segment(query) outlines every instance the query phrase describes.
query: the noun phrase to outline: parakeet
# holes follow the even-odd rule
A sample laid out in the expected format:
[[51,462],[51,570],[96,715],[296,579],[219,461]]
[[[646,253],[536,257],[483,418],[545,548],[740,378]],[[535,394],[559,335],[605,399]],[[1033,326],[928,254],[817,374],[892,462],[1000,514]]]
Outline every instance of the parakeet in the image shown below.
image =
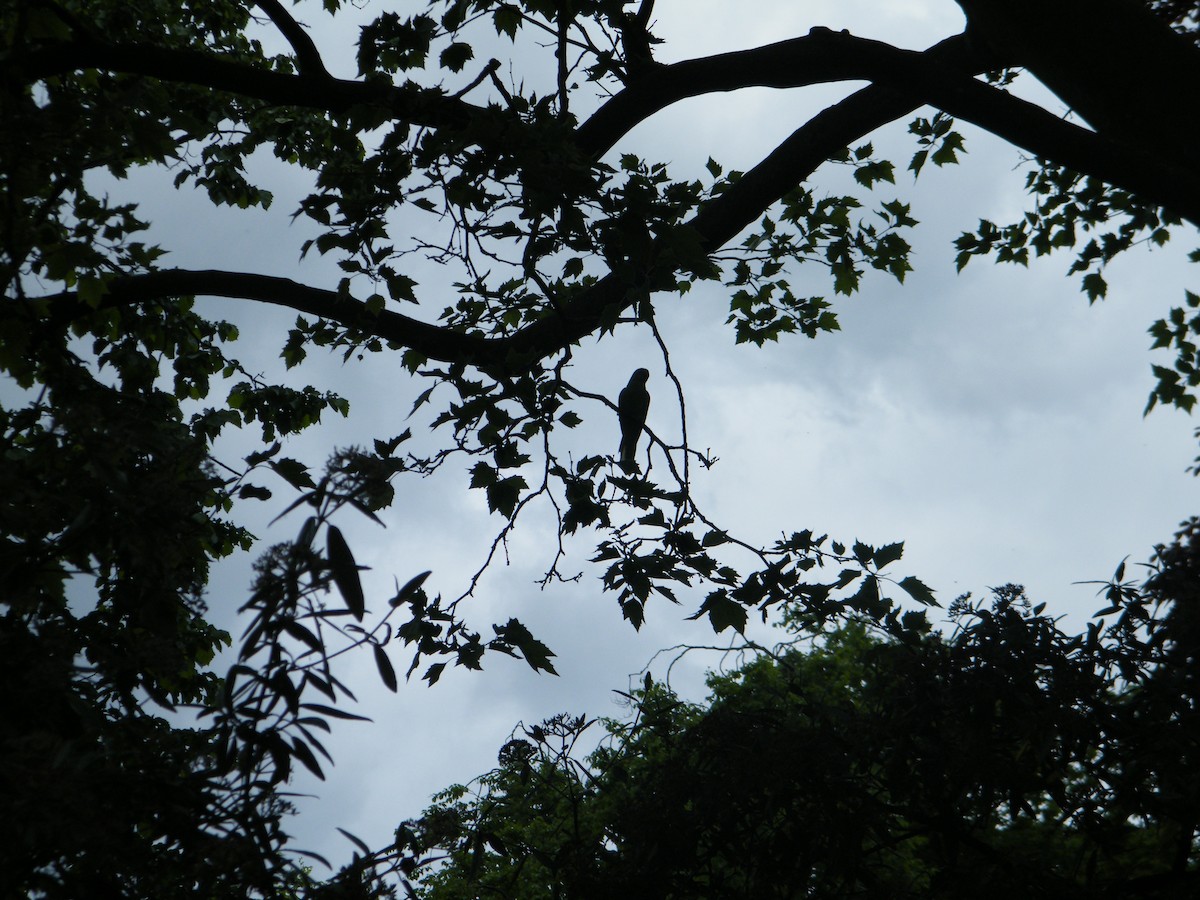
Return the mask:
[[646,385],[650,374],[647,368],[638,368],[633,373],[626,387],[620,392],[618,400],[618,414],[621,432],[619,452],[619,461],[624,471],[636,471],[637,467],[635,459],[639,440],[646,421],[650,401],[650,397]]

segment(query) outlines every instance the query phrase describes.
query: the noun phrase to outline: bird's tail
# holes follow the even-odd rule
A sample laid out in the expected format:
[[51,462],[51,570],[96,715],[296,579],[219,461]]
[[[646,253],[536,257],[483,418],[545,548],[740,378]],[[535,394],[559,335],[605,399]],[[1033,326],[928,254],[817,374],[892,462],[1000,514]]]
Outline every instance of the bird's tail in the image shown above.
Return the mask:
[[636,452],[637,448],[636,443],[629,441],[622,441],[619,447],[618,454],[620,467],[627,472],[635,472],[640,470],[636,461]]

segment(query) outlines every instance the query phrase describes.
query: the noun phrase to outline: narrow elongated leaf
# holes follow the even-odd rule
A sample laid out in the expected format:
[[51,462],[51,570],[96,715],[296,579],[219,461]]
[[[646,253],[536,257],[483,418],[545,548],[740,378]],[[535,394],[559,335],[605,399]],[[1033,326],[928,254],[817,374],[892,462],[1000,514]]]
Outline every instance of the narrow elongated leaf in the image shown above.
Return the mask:
[[331,524],[327,532],[327,543],[328,559],[335,583],[347,606],[356,619],[361,621],[365,613],[365,599],[358,572],[358,568],[350,549],[339,529]]
[[412,578],[401,587],[395,596],[389,601],[391,606],[395,607],[413,598],[424,582],[432,572],[426,571]]
[[382,646],[378,644],[372,644],[376,663],[378,670],[385,685],[391,692],[396,692],[398,687],[398,683],[396,674],[391,662]]
[[298,738],[293,739],[293,755],[308,769],[321,780],[326,780],[318,761],[308,746]]
[[294,620],[284,620],[283,627],[288,634],[304,643],[315,652],[320,653],[323,649],[321,642],[309,629]]
[[328,716],[341,719],[364,721],[373,721],[367,717],[347,712],[324,704],[312,703],[304,703],[300,705],[302,709],[310,710]]
[[341,827],[335,826],[338,831],[355,845],[362,852],[364,856],[369,856],[371,852],[369,848],[363,841],[353,834]]

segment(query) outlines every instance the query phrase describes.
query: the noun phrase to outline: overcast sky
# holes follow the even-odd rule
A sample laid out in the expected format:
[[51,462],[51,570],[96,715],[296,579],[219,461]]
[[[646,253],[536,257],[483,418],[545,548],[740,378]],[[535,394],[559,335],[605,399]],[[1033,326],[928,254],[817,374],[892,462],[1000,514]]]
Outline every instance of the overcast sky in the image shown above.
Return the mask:
[[[686,389],[691,443],[721,457],[715,469],[697,476],[696,494],[709,516],[748,539],[763,541],[806,527],[847,540],[907,543],[896,572],[921,576],[944,600],[1014,580],[1080,627],[1095,607],[1095,587],[1073,582],[1107,578],[1124,556],[1140,562],[1196,508],[1197,482],[1184,471],[1195,454],[1191,419],[1168,409],[1141,417],[1151,383],[1148,325],[1182,300],[1194,236],[1182,230],[1165,250],[1129,253],[1108,270],[1109,298],[1090,309],[1063,257],[1020,269],[977,260],[956,276],[952,240],[983,217],[1010,222],[1026,207],[1016,150],[965,126],[967,153],[962,166],[926,171],[915,187],[906,172],[878,195],[908,200],[922,225],[913,234],[915,269],[903,287],[876,273],[853,298],[836,300],[842,331],[813,341],[794,336],[760,350],[734,346],[725,288],[706,282],[684,298],[660,298],[658,316]],[[341,725],[330,744],[337,762],[325,784],[300,780],[297,789],[320,794],[291,825],[298,843],[343,859],[351,849],[332,829],[343,826],[376,847],[387,842],[397,822],[419,813],[435,790],[485,772],[513,726],[560,712],[620,715],[614,694],[664,646],[714,641],[703,623],[684,621],[702,599],[652,604],[640,634],[623,622],[613,597],[601,594],[588,534],[569,545],[581,582],[540,591],[533,583],[550,560],[548,519],[534,515],[509,542],[509,565],[492,569],[468,611],[479,626],[516,614],[557,653],[558,678],[536,674],[522,662],[490,657],[483,674],[450,670],[432,690],[414,681],[394,696],[382,688],[367,654],[344,669],[373,725]],[[655,5],[664,62],[797,36],[817,24],[918,49],[961,30],[962,16],[953,0],[800,3],[675,0]],[[428,588],[455,597],[481,562],[499,525],[461,467],[424,481],[401,481],[385,529],[343,515],[343,526],[381,607],[396,579],[433,569]],[[138,193],[172,255],[163,264],[267,272],[332,286],[339,273],[325,262],[296,263],[305,227],[288,223],[304,185],[277,175],[278,202],[269,213],[214,214],[199,197],[160,190],[171,176],[139,175],[119,189]],[[842,86],[784,93],[759,90],[686,102],[641,126],[616,149],[670,162],[674,177],[698,177],[709,155],[729,168],[747,168],[812,113],[853,89]],[[348,363],[315,354],[291,379],[335,387],[352,401],[353,415],[288,443],[285,452],[318,467],[335,446],[398,434],[421,384],[407,382],[395,357]],[[575,356],[574,383],[614,399],[635,366],[651,368],[651,426],[667,437],[678,433],[678,415],[660,357],[646,335],[626,329],[603,341],[587,340]],[[234,352],[266,374],[281,371],[275,359],[294,314],[226,301],[208,301],[214,314],[241,322],[243,336]],[[219,571],[211,600],[214,617],[224,622],[247,595],[247,560]],[[616,418],[598,406],[584,406],[588,424],[575,439],[606,454],[616,448]],[[347,74],[355,27],[347,20],[313,35],[339,74]],[[914,149],[901,121],[876,137],[901,168]],[[831,293],[824,270],[794,272],[795,293]],[[708,657],[678,668],[673,682],[697,696]],[[814,184],[831,191],[847,189],[845,172],[820,170]],[[279,510],[265,506],[259,533],[276,541],[300,526],[298,518],[269,533],[263,523]]]

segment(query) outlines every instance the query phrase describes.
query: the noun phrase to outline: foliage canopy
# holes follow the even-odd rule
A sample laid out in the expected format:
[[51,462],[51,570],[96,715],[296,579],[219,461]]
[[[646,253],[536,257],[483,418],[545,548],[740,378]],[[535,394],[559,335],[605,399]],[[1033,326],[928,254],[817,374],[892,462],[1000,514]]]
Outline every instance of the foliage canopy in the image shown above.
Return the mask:
[[1182,897],[1194,892],[1199,873],[1194,831],[1200,785],[1192,771],[1197,746],[1195,620],[1198,551],[1195,521],[1158,558],[1144,587],[1121,581],[1122,571],[1105,590],[1109,604],[1081,635],[1067,632],[1013,584],[996,589],[990,604],[961,597],[949,607],[954,629],[905,640],[847,624],[808,647],[795,643],[757,654],[730,673],[711,676],[708,704],[683,703],[668,687],[651,681],[627,696],[635,713],[626,721],[604,721],[601,746],[585,757],[577,749],[597,722],[563,716],[518,731],[501,750],[498,767],[472,784],[445,790],[422,818],[402,826],[401,837],[435,864],[420,882],[416,895],[429,900],[622,896],[763,898],[932,897]]

